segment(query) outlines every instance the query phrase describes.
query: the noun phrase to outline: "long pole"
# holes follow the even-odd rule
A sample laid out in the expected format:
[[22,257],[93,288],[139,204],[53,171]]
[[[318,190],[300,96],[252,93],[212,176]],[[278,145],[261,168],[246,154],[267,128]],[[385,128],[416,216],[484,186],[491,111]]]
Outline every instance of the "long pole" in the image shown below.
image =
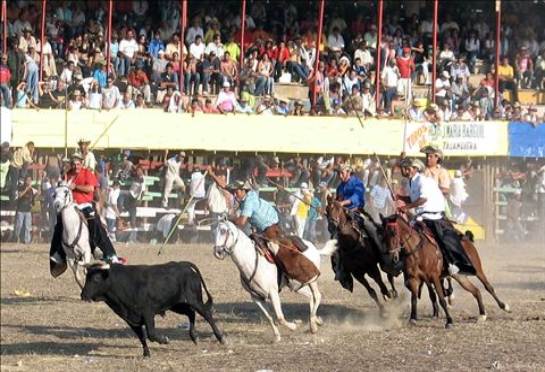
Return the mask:
[[244,61],[244,52],[245,32],[246,12],[246,0],[242,0],[241,19],[241,36],[240,45],[241,43],[240,49],[241,53],[240,54],[240,67],[242,70],[242,68]]
[[[320,49],[322,33],[323,33],[323,20],[324,16],[325,0],[320,0],[320,6],[318,18],[318,30],[315,49],[316,49],[315,55],[314,72],[315,78],[317,77],[319,66]],[[312,105],[315,106],[316,104],[316,100],[317,90],[313,88],[312,95]],[[318,84],[317,78],[314,84]]]
[[[187,210],[189,206],[192,202],[195,196],[191,195],[186,204],[180,213],[180,214],[175,223],[171,228],[165,240],[159,249],[157,255],[161,254],[164,247],[165,247],[175,230],[176,232],[177,227],[180,222],[182,218],[182,217]],[[207,170],[195,188],[199,188],[206,178],[209,172],[208,170]]]
[[187,23],[187,0],[181,0],[181,14],[180,37],[180,55],[179,68],[180,74],[179,79],[179,91],[183,93],[183,86],[184,68],[183,64],[184,60],[184,55],[183,53],[185,42],[184,36]]
[[46,8],[47,0],[42,0],[42,5],[41,24],[40,45],[40,51],[39,72],[39,78],[41,82],[43,79],[43,65],[44,67],[43,60],[44,47],[45,39],[45,26],[46,12]]
[[7,24],[8,20],[7,11],[7,0],[2,0],[2,5],[1,9],[2,15],[3,38],[2,43],[2,49],[3,53],[7,53],[7,43],[8,31]]
[[380,96],[381,62],[381,50],[382,38],[383,6],[383,0],[378,0],[377,19],[377,34],[376,57],[376,65],[375,88],[376,86],[375,93],[376,107],[378,111],[380,103]]
[[499,84],[499,78],[498,69],[500,62],[501,40],[501,0],[496,0],[496,42],[495,46],[496,48],[495,53],[496,51],[495,60],[495,85],[494,83],[495,93],[494,108],[496,109],[500,101]]
[[432,45],[433,43],[432,52],[432,93],[431,91],[432,98],[432,102],[435,103],[435,99],[436,85],[435,87],[437,69],[436,67],[437,45],[438,8],[438,0],[434,0],[433,20],[432,33]]
[[107,67],[107,77],[109,77],[111,66],[111,46],[112,28],[113,6],[113,2],[114,1],[110,0],[108,2],[108,8],[107,41],[107,49],[106,47],[107,53],[106,59]]

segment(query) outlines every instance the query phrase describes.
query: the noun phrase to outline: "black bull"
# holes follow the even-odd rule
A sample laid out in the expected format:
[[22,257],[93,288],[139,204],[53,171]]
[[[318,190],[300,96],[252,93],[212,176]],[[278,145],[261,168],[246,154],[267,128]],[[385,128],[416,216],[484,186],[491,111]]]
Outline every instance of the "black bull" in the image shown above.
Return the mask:
[[[167,310],[188,316],[190,324],[189,335],[193,342],[197,342],[194,326],[195,322],[195,313],[200,314],[210,325],[217,339],[223,343],[223,335],[216,325],[212,315],[213,300],[197,267],[189,262],[170,262],[165,264],[151,266],[95,265],[88,269],[85,285],[81,293],[82,300],[89,301],[103,301],[119,316],[126,321],[142,343],[144,356],[149,357],[150,353],[146,340],[165,344],[169,342],[167,337],[157,335],[154,323],[154,318],[156,314],[164,315]],[[203,303],[202,288],[208,297],[207,303]]]

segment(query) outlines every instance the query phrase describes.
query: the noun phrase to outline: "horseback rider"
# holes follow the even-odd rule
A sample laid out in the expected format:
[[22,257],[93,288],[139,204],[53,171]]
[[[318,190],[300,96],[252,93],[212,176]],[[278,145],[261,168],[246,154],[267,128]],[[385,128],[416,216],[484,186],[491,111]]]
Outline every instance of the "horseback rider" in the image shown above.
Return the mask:
[[339,177],[341,181],[336,190],[336,199],[341,206],[352,212],[360,226],[376,245],[380,249],[382,243],[377,234],[376,227],[371,221],[369,217],[364,214],[363,210],[365,206],[365,187],[362,181],[357,176],[353,174],[352,167],[348,164],[343,164],[339,170]]
[[409,179],[407,194],[410,196],[397,196],[396,206],[403,212],[407,211],[414,208],[417,216],[431,231],[444,256],[447,269],[450,275],[457,274],[460,270],[460,266],[466,271],[472,271],[472,267],[461,245],[461,236],[453,229],[451,224],[446,220],[445,213],[445,199],[441,190],[435,180],[421,173],[425,171],[425,166],[420,160],[416,159],[405,158],[401,161],[400,166],[403,177]]
[[437,146],[429,145],[422,148],[419,152],[426,154],[426,162],[425,166],[424,175],[433,179],[436,181],[441,191],[446,198],[449,195],[451,179],[447,169],[443,168],[441,164],[442,163],[443,153]]
[[[69,187],[72,191],[73,199],[77,207],[83,214],[87,220],[88,224],[90,243],[93,253],[96,246],[100,247],[107,262],[116,263],[125,263],[125,259],[118,257],[105,229],[96,213],[93,202],[94,189],[97,183],[95,175],[91,170],[83,167],[84,158],[80,153],[76,153],[71,156],[70,168],[64,177],[69,183]],[[59,272],[59,266],[64,266],[66,259],[66,254],[62,245],[62,235],[63,229],[62,218],[58,217],[53,236],[50,249],[50,265],[51,273],[55,276],[61,275],[64,270]]]
[[[300,244],[304,245],[303,241],[295,242],[292,237],[286,236],[279,226],[279,217],[277,211],[271,203],[259,197],[258,192],[254,190],[248,181],[236,181],[234,184],[227,186],[224,181],[216,176],[211,167],[208,167],[208,173],[218,185],[218,186],[231,192],[239,205],[239,215],[232,220],[238,227],[243,228],[248,221],[256,233],[251,236],[258,245],[260,240],[263,240],[279,244],[279,249],[275,256],[275,261],[288,277],[292,278],[304,283],[315,276],[320,275],[318,270],[306,257],[299,253]],[[299,254],[298,261],[298,265],[303,260],[309,261],[302,266],[294,267],[294,262],[290,259]]]

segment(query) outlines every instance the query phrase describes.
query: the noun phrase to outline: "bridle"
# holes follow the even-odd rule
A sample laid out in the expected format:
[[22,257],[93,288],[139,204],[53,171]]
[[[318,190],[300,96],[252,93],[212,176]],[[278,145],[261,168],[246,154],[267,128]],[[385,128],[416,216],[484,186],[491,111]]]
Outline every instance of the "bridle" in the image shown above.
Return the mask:
[[[224,222],[224,224],[227,228],[227,230],[223,244],[214,246],[214,250],[215,252],[219,250],[226,253],[227,255],[231,255],[233,251],[234,248],[238,242],[240,232],[238,230],[234,232],[230,229],[228,224]],[[228,248],[227,244],[228,240],[231,235],[235,236],[234,237],[234,242]]]
[[[228,255],[231,255],[235,246],[237,245],[239,238],[241,232],[236,228],[234,233],[227,222],[223,224],[228,227],[227,228],[226,236],[224,240],[222,245],[215,245],[214,248],[215,253],[220,249]],[[250,285],[258,271],[260,253],[258,252],[254,242],[255,254],[255,259],[254,268],[249,278],[245,278],[242,273],[242,270],[240,273],[240,277],[244,284],[246,285],[247,289],[253,296],[264,299],[262,294],[259,293],[252,289]],[[228,247],[227,242],[232,233],[234,237],[234,243]],[[215,254],[218,259],[222,259],[225,257],[220,257]]]
[[410,229],[417,233],[417,236],[419,239],[415,246],[411,247],[411,239],[413,235],[409,233],[404,236],[400,233],[399,228],[398,222],[397,221],[387,222],[386,225],[388,227],[394,232],[396,236],[399,236],[400,241],[400,245],[393,249],[389,249],[390,254],[399,254],[403,253],[405,257],[411,256],[423,247],[424,240],[416,230],[415,230],[409,225]]

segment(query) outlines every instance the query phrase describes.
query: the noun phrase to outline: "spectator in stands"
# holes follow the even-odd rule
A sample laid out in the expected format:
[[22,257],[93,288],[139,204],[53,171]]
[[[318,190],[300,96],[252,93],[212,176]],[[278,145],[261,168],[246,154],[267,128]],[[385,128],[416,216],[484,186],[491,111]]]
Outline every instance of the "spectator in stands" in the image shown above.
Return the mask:
[[74,110],[76,111],[86,107],[85,102],[85,100],[81,93],[79,89],[76,89],[72,94],[69,103],[69,110]]
[[34,142],[31,141],[26,143],[24,147],[17,149],[13,154],[10,165],[8,178],[10,183],[10,200],[15,200],[16,193],[19,180],[26,177],[29,166],[33,163],[34,149]]
[[303,238],[305,226],[309,211],[309,207],[311,203],[313,194],[311,193],[307,183],[303,182],[300,187],[297,197],[293,197],[292,205],[290,214],[293,219],[295,228],[295,232],[298,237]]
[[440,77],[436,79],[435,85],[436,91],[435,98],[436,96],[436,102],[438,105],[442,103],[449,103],[451,96],[451,92],[450,75],[447,71],[443,71],[440,76]]
[[403,48],[402,55],[396,58],[396,62],[399,73],[399,86],[398,90],[402,93],[406,101],[408,102],[412,100],[412,82],[411,78],[413,73],[415,69],[414,61],[411,55],[411,50],[408,46]]
[[127,78],[129,84],[136,89],[135,95],[142,94],[146,103],[149,104],[151,101],[151,88],[149,80],[142,66],[137,66],[136,68],[131,70],[128,75]]
[[215,113],[219,113],[219,112],[218,108],[214,105],[213,106],[212,101],[210,98],[206,98],[205,101],[203,108],[203,112],[206,113],[210,113],[214,114]]
[[393,100],[396,96],[397,90],[400,74],[398,67],[396,65],[396,61],[392,59],[389,61],[387,66],[383,69],[381,77],[382,79],[384,90],[384,111],[389,114],[393,116],[392,105]]
[[33,56],[34,52],[34,46],[29,45],[26,54],[25,52],[24,75],[26,82],[26,92],[30,94],[33,104],[37,105],[39,97],[38,85],[39,79],[39,70],[38,65],[35,60]]
[[223,84],[223,89],[218,95],[216,102],[216,106],[218,110],[222,113],[234,112],[238,104],[234,93],[230,89],[230,84],[227,80]]
[[123,98],[118,102],[118,104],[117,108],[122,109],[134,109],[135,107],[134,100],[133,102],[132,97],[128,90],[123,94]]
[[531,57],[527,46],[523,45],[520,50],[517,54],[515,61],[515,67],[517,74],[517,79],[518,87],[525,89],[529,88],[532,84],[534,68],[533,61]]
[[[464,48],[467,54],[469,62],[469,69],[471,73],[475,73],[475,66],[477,58],[480,54],[481,47],[480,40],[476,31],[470,31],[468,35],[464,41]],[[451,73],[454,77],[455,75]]]
[[11,72],[7,64],[8,58],[7,54],[3,53],[1,57],[0,64],[0,91],[2,95],[4,106],[10,108],[11,106],[11,95],[10,86],[11,76]]
[[[32,215],[31,211],[34,203],[34,198],[37,192],[32,186],[32,175],[28,175],[24,177],[24,182],[19,185],[17,189],[16,210],[16,220],[14,232],[14,240],[18,243],[22,240],[24,244],[30,244],[32,236]],[[21,240],[21,233],[24,233]]]
[[113,109],[117,107],[121,98],[122,98],[118,87],[114,85],[113,77],[108,77],[107,86],[106,88],[102,90],[103,102],[102,107],[107,110]]
[[159,52],[165,50],[165,46],[162,40],[161,41],[161,36],[160,32],[156,31],[154,32],[154,36],[153,38],[148,45],[148,54],[153,58],[159,58]]
[[123,76],[127,74],[129,70],[135,59],[135,55],[139,48],[137,42],[134,37],[134,33],[131,29],[126,32],[126,37],[122,39],[119,45],[119,52],[118,52],[120,60],[119,68],[117,72],[118,76]]
[[517,85],[515,80],[515,76],[513,67],[509,63],[509,57],[503,56],[502,63],[498,66],[499,84],[499,90],[502,95],[505,90],[510,90],[512,94],[511,95],[511,102],[518,102],[518,90]]
[[541,90],[545,90],[545,47],[541,50],[541,54],[537,57],[535,65],[535,71],[534,80],[532,88],[535,89]]
[[185,152],[182,151],[165,161],[166,172],[165,175],[165,183],[163,195],[162,204],[163,208],[168,208],[168,198],[171,192],[174,188],[178,188],[183,192],[185,189],[185,185],[183,181],[180,176],[180,170],[185,158]]

